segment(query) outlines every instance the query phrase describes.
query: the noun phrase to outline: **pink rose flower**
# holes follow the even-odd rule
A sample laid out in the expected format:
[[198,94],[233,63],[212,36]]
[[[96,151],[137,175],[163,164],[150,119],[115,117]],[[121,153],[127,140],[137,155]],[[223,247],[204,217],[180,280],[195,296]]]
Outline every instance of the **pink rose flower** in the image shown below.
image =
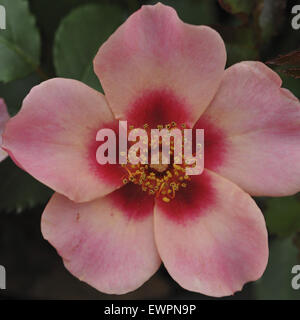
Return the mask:
[[[2,145],[2,134],[4,129],[4,125],[6,124],[9,119],[9,115],[4,100],[0,98],[0,146]],[[0,147],[0,162],[4,160],[7,156],[7,153]]]
[[[300,103],[288,90],[281,88],[281,80],[277,74],[260,62],[242,62],[225,69],[226,55],[224,43],[217,32],[206,26],[195,26],[183,23],[172,8],[158,4],[154,6],[145,6],[131,16],[101,47],[94,61],[94,69],[104,88],[105,96],[77,81],[68,79],[51,79],[32,89],[23,104],[21,111],[6,126],[3,146],[15,162],[27,172],[56,191],[42,215],[42,233],[62,257],[66,268],[74,275],[102,292],[122,294],[136,289],[152,276],[163,262],[170,275],[185,289],[216,297],[230,295],[241,289],[245,283],[260,278],[264,271],[268,260],[268,245],[267,232],[263,215],[251,196],[287,196],[300,191]],[[172,167],[163,187],[159,179],[168,173],[141,165],[135,167],[115,165],[99,165],[96,160],[96,151],[99,145],[95,138],[99,128],[117,128],[119,118],[136,127],[183,126],[205,130],[205,169],[203,174],[186,179],[181,173],[182,167]],[[150,175],[160,188],[149,187]]]

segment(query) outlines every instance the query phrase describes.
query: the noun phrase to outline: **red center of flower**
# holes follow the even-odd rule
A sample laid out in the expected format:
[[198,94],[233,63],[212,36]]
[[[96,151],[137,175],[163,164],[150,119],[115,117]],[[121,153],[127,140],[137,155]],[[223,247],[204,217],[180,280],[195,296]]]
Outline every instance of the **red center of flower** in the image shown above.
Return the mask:
[[[176,164],[174,160],[174,140],[170,139],[170,164],[166,164],[162,162],[162,154],[160,151],[160,159],[159,164],[141,164],[143,163],[133,164],[129,163],[122,165],[126,172],[125,176],[123,178],[123,183],[126,184],[130,182],[140,185],[143,191],[158,198],[160,198],[167,203],[174,199],[177,191],[181,188],[187,188],[187,183],[191,180],[190,176],[186,175],[186,167],[192,167],[184,162],[184,157],[182,154],[182,164]],[[165,127],[169,132],[173,129],[177,128],[182,130],[187,127],[184,123],[180,127],[174,122],[164,125],[157,125],[157,128],[161,130]],[[144,124],[143,128],[147,131],[149,137],[150,129],[148,124]],[[151,142],[147,142],[149,150],[151,147]],[[134,129],[134,127],[130,125],[130,130]],[[160,146],[163,141],[159,141]],[[182,146],[184,141],[182,139]]]

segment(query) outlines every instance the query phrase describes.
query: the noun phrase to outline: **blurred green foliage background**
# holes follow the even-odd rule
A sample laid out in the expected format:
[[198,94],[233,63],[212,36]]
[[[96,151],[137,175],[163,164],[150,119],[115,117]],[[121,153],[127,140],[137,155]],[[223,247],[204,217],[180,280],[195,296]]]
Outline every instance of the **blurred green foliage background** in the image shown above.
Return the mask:
[[[98,90],[102,90],[99,82],[93,72],[92,60],[99,47],[122,22],[143,4],[152,4],[157,1],[119,0],[0,0],[0,5],[4,5],[7,11],[7,30],[0,32],[0,96],[6,101],[11,115],[17,114],[23,99],[33,86],[49,78],[57,76],[78,79]],[[210,299],[207,297],[186,291],[176,284],[162,267],[158,273],[141,288],[134,292],[120,297],[104,295],[73,278],[64,268],[54,249],[42,238],[39,225],[41,213],[52,192],[14,165],[8,158],[0,164],[0,264],[6,266],[8,290],[0,292],[1,298],[116,299],[169,299]],[[243,60],[259,60],[265,62],[280,54],[284,54],[300,48],[300,30],[293,30],[291,9],[298,1],[276,0],[162,0],[163,4],[173,5],[184,22],[209,25],[219,31],[226,43],[228,55],[228,66]],[[270,236],[270,254],[269,265],[262,279],[254,283],[246,285],[243,291],[228,299],[300,299],[300,291],[293,290],[291,286],[291,270],[293,265],[300,264],[300,194],[292,197],[278,198],[255,198],[265,216]],[[300,80],[282,73],[285,88],[289,88],[299,99],[300,95]]]

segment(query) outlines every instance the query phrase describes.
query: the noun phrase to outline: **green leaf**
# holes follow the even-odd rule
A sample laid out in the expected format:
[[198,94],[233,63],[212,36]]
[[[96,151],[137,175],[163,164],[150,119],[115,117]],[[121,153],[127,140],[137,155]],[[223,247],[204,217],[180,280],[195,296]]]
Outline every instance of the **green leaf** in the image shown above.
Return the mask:
[[[56,3],[52,0],[30,0],[30,7],[33,13],[36,17],[38,26],[42,30],[43,38],[44,40],[45,38],[49,41],[53,41],[52,40],[53,35],[58,27],[61,20],[74,8],[87,3],[87,0],[60,0]],[[94,1],[100,1],[98,0],[89,0],[89,2]],[[48,43],[45,44],[48,45]]]
[[52,191],[15,165],[10,158],[8,158],[0,163],[0,175],[1,179],[0,188],[0,211],[7,212],[15,211],[17,212],[21,212],[27,208],[31,208],[37,205],[46,203],[50,197],[52,193]]
[[264,300],[266,299],[285,300],[289,299],[294,300],[300,300],[300,290],[294,290],[291,285],[292,278],[296,275],[291,273],[293,266],[300,264],[297,256],[298,252],[296,247],[293,244],[292,238],[288,238],[286,239],[276,239],[271,242],[269,260],[267,268],[262,278],[253,284],[253,291],[255,299]]
[[252,60],[259,60],[259,53],[258,49],[256,45],[255,36],[254,30],[248,27],[244,27],[238,26],[240,27],[224,27],[219,30],[225,42],[228,57],[227,62],[227,67],[233,64],[241,61]]
[[250,14],[252,11],[255,5],[255,1],[243,0],[219,0],[219,3],[223,9],[232,14],[240,14],[238,13]]
[[300,230],[300,201],[295,197],[285,197],[283,198],[274,198],[266,200],[267,210],[265,210],[265,216],[267,225],[269,232],[281,236],[288,236]]
[[33,71],[38,69],[40,56],[40,37],[37,29],[35,25],[35,19],[30,13],[27,1],[23,0],[0,0],[0,5],[4,6],[6,10],[6,22],[7,26],[6,30],[0,30],[0,81],[7,82],[24,77]]
[[76,79],[82,81],[88,85],[96,89],[101,90],[100,84],[96,76],[93,71],[92,61],[99,48],[123,21],[124,17],[122,10],[116,6],[108,5],[98,5],[90,4],[76,9],[69,14],[62,22],[55,37],[54,52],[54,60],[56,71],[58,76]]
[[[216,23],[217,17],[216,7],[214,1],[208,0],[200,0],[202,1],[194,0],[184,0],[186,1],[178,0],[163,0],[162,3],[170,6],[174,8],[177,12],[179,16],[184,22],[197,25],[208,25]],[[153,4],[157,3],[157,1],[152,1],[148,4]]]
[[4,98],[8,108],[10,115],[13,116],[20,110],[23,100],[29,92],[33,86],[37,85],[41,82],[37,74],[32,74],[24,78],[14,81],[7,84],[0,84],[0,97]]
[[285,75],[283,74],[281,77],[283,81],[283,83],[282,87],[289,89],[294,95],[300,99],[300,91],[299,80],[296,79]]

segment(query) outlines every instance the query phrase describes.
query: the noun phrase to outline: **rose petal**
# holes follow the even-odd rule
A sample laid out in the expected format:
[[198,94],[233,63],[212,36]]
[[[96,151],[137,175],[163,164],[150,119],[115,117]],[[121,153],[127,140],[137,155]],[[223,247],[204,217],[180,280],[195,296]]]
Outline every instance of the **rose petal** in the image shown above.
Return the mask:
[[153,199],[138,198],[133,195],[127,199],[129,205],[127,209],[132,208],[139,217],[129,215],[122,211],[121,189],[107,196],[88,203],[77,204],[58,194],[54,195],[47,206],[42,218],[42,234],[57,250],[62,257],[66,268],[75,276],[101,291],[107,293],[122,294],[134,290],[140,286],[156,272],[161,262],[154,242],[153,227]]
[[[100,80],[110,105],[116,117],[131,120],[133,123],[147,121],[147,117],[154,118],[165,122],[176,121],[182,121],[190,125],[195,122],[214,96],[223,74],[226,60],[226,53],[224,43],[217,32],[207,26],[193,26],[182,22],[178,17],[174,9],[159,3],[154,6],[144,6],[130,17],[109,39],[100,49],[94,61],[94,69]],[[170,118],[164,119],[167,112]],[[156,117],[150,115],[155,113]]]
[[104,96],[96,91],[77,81],[64,79],[53,79],[43,83],[32,90],[24,101],[21,111],[7,124],[3,137],[3,145],[15,162],[34,177],[60,193],[75,201],[88,201],[113,191],[122,184],[121,178],[122,174],[119,168],[111,173],[112,166],[100,166],[96,160],[96,135],[99,128],[106,127],[114,121],[113,115],[107,106]]
[[[155,239],[161,259],[171,276],[185,289],[216,297],[230,295],[241,289],[246,282],[256,280],[260,278],[267,264],[268,254],[267,232],[263,216],[259,209],[249,195],[244,192],[231,182],[206,169],[202,175],[194,177],[202,187],[195,191],[187,202],[177,201],[175,219],[171,217],[173,208],[165,205],[161,202],[157,202],[155,209]],[[208,198],[203,186],[207,186]],[[180,214],[182,218],[176,219]],[[203,198],[203,206],[200,202]],[[189,202],[193,202],[192,207]]]
[[0,162],[4,160],[7,156],[7,153],[1,148],[2,142],[2,134],[4,127],[4,126],[9,119],[9,115],[7,109],[7,108],[3,99],[0,99]]
[[[204,129],[207,123],[212,123],[219,133],[210,142],[210,150],[214,150],[217,158],[222,159],[213,163],[211,155],[207,158],[205,153],[205,166],[215,171],[234,182],[250,194],[260,196],[283,196],[293,194],[300,191],[300,104],[297,98],[288,90],[280,88],[282,82],[278,75],[260,62],[242,62],[227,69],[219,90],[216,96],[195,127]],[[209,127],[205,135],[209,132]]]

